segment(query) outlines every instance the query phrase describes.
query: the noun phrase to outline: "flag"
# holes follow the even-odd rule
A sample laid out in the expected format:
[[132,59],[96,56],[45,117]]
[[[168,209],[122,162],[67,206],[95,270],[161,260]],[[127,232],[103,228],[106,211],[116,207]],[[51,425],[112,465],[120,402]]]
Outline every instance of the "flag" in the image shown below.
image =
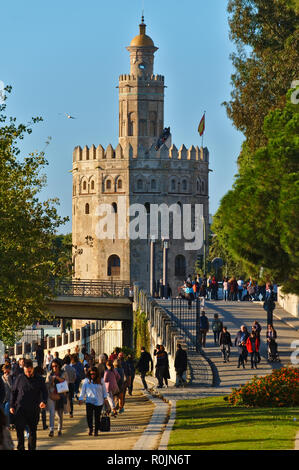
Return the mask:
[[204,114],[200,122],[198,127],[198,131],[200,135],[201,136],[202,136],[205,130],[205,114]]

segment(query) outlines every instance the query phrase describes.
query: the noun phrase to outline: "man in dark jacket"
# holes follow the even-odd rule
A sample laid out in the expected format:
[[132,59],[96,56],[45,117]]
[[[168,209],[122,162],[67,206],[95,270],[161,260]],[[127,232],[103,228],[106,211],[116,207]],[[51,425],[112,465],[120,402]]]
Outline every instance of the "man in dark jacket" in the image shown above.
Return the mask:
[[[139,370],[144,388],[144,391],[148,389],[147,383],[145,379],[146,374],[150,369],[151,373],[153,369],[153,361],[151,355],[145,349],[145,347],[141,347],[141,355],[137,364],[136,368]],[[151,368],[150,366],[151,363]]]
[[25,426],[27,425],[29,429],[29,433],[28,450],[36,450],[36,433],[39,417],[40,409],[45,409],[48,396],[46,386],[41,376],[34,373],[33,364],[31,360],[25,360],[24,365],[24,374],[19,374],[12,388],[10,408],[10,412],[14,415],[18,441],[17,450],[25,450],[24,439],[24,434]]
[[156,375],[159,384],[157,388],[163,388],[163,380],[164,380],[166,388],[168,387],[168,379],[170,379],[169,370],[169,366],[168,355],[163,345],[160,345],[160,347],[159,351],[156,355],[157,360],[156,367]]
[[232,346],[231,336],[229,332],[227,331],[227,327],[223,326],[222,331],[220,334],[219,341],[220,348],[221,346],[221,351],[223,355],[224,363],[229,362],[230,350],[230,349]]
[[181,344],[177,343],[177,348],[174,365],[175,367],[177,377],[176,378],[176,387],[183,386],[186,384],[186,379],[185,375],[187,368],[187,354],[185,350],[183,350]]
[[209,321],[205,314],[205,311],[202,311],[201,314],[199,321],[199,342],[202,347],[205,347],[206,345],[206,337],[207,333],[209,330]]

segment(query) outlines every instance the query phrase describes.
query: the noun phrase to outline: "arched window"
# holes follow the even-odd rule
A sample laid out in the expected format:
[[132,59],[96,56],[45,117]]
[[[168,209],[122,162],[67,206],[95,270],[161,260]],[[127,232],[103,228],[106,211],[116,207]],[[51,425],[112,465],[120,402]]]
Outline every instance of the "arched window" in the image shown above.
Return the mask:
[[117,213],[117,205],[114,201],[114,203],[112,203],[112,208],[114,213]]
[[197,180],[197,192],[200,193],[201,189],[201,187],[200,180]]
[[143,181],[142,179],[138,179],[137,182],[137,190],[142,190],[143,188]]
[[184,179],[182,182],[182,189],[183,191],[187,191],[187,180]]
[[205,183],[203,180],[201,183],[201,190],[202,194],[205,194]]
[[82,185],[84,191],[86,191],[87,187],[87,183],[85,180],[83,183],[83,187]]
[[177,255],[175,259],[175,276],[182,278],[185,278],[186,276],[186,261],[184,256],[182,255]]
[[107,275],[110,276],[120,276],[120,258],[116,255],[112,255],[108,258],[107,267]]
[[85,205],[85,214],[89,214],[90,212],[89,204],[87,202]]
[[119,190],[122,189],[122,181],[123,180],[119,179],[118,178],[117,187]]
[[140,119],[139,122],[139,135],[142,136],[146,136],[147,134],[147,125],[146,120],[142,119]]
[[107,190],[111,190],[112,185],[111,180],[108,179],[106,182],[106,188]]
[[176,189],[176,182],[173,178],[171,181],[171,191],[175,191]]
[[92,180],[91,183],[91,190],[94,190],[95,186],[94,180]]

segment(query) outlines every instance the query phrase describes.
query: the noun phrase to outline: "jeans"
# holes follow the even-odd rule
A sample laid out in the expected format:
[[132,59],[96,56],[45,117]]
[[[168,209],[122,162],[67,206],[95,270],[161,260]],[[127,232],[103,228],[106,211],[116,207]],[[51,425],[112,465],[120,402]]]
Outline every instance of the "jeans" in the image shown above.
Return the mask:
[[205,347],[206,345],[206,339],[207,331],[209,330],[204,329],[200,329],[199,336],[199,342],[201,346]]
[[147,383],[145,379],[145,377],[147,372],[140,372],[142,382],[145,390],[149,389],[148,388]]
[[252,367],[256,366],[257,362],[256,352],[252,352],[251,354],[250,352],[251,362],[251,367],[254,368]]
[[219,344],[219,341],[220,331],[215,331],[213,332],[214,334],[214,340],[215,344]]
[[186,383],[186,371],[181,371],[177,370],[176,373],[176,384],[174,385],[178,386],[182,385]]
[[102,410],[102,404],[101,406],[97,406],[89,403],[86,403],[86,415],[88,426],[91,431],[93,430],[93,417],[94,419],[95,427],[95,431],[99,430],[101,412]]
[[226,301],[228,300],[228,290],[224,290],[223,293],[225,302]]
[[69,388],[69,392],[68,393],[70,405],[70,415],[73,415],[73,401],[75,388],[75,384],[74,383],[70,383],[68,384]]
[[57,415],[58,419],[58,431],[60,431],[62,430],[63,420],[63,413],[64,409],[62,408],[61,408],[57,410],[55,408],[56,403],[52,400],[49,397],[48,399],[48,404],[47,402],[49,413],[50,427],[50,431],[54,431],[55,419],[55,414]]
[[230,345],[223,344],[221,349],[222,355],[223,353],[223,358],[225,361],[229,360],[230,352]]

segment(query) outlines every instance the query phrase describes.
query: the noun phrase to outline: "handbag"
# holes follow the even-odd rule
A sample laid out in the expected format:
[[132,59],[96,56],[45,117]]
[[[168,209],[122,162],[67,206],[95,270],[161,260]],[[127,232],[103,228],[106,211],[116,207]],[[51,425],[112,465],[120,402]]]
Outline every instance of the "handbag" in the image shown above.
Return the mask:
[[69,389],[67,381],[65,380],[64,382],[58,383],[56,386],[58,394],[59,393],[64,393],[69,391]]
[[55,390],[53,393],[52,391],[49,395],[49,398],[53,401],[58,401],[62,398],[61,397]]
[[101,415],[99,426],[99,430],[102,432],[109,432],[110,430],[110,417],[105,413]]

